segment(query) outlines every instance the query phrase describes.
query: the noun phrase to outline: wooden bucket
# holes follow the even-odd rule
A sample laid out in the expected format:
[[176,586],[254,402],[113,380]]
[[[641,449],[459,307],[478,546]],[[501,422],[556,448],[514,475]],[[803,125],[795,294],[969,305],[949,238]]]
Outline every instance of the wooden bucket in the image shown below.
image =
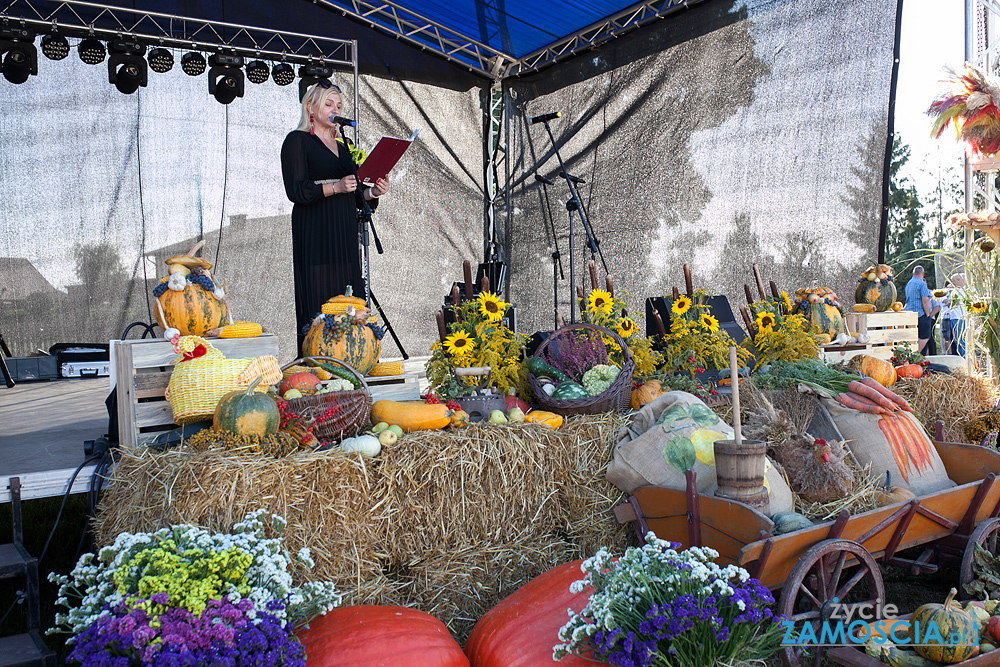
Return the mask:
[[763,486],[766,461],[766,442],[757,440],[743,440],[738,446],[735,440],[718,440],[714,444],[716,474],[718,487],[715,495],[744,503],[751,506],[765,514],[769,514],[768,509],[769,502],[767,489]]

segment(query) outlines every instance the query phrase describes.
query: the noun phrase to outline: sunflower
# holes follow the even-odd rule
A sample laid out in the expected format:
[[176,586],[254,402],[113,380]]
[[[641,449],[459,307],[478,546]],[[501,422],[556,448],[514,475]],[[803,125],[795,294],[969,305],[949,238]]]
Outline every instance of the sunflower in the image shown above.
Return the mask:
[[461,330],[445,338],[444,345],[447,351],[454,356],[458,356],[470,354],[475,349],[475,343],[466,332]]
[[636,332],[637,328],[635,323],[630,317],[625,317],[620,322],[617,328],[617,331],[622,338],[628,338]]
[[707,313],[703,313],[700,317],[700,321],[702,325],[709,331],[714,333],[718,331],[719,327],[718,319]]
[[479,312],[491,322],[496,322],[501,320],[508,305],[501,301],[495,294],[488,292],[481,292],[478,297],[480,303]]
[[792,306],[789,296],[784,290],[780,292],[781,301],[784,307],[786,312],[791,312]]
[[985,312],[987,308],[987,304],[982,301],[977,301],[970,304],[970,308],[972,312],[976,313],[980,313]]
[[690,298],[685,296],[681,296],[671,305],[671,312],[677,315],[682,315],[690,309],[692,302]]
[[943,289],[937,289],[932,292],[933,296],[937,298],[941,298],[947,295],[947,291]]
[[772,332],[776,323],[776,319],[773,313],[764,311],[758,314],[756,318],[756,322],[757,328],[761,331],[768,333]]
[[610,293],[599,289],[595,289],[591,291],[587,301],[588,309],[592,312],[602,312],[606,314],[610,314],[613,307],[613,298]]

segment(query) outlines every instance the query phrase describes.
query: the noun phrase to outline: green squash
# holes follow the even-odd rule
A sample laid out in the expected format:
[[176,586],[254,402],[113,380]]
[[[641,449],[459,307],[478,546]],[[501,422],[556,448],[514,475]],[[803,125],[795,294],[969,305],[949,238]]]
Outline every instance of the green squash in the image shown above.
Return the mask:
[[381,351],[381,342],[370,326],[359,324],[351,325],[339,340],[334,335],[331,329],[325,325],[325,321],[319,321],[311,327],[304,340],[302,346],[304,356],[329,356],[342,360],[362,375],[367,375],[378,362]]
[[259,376],[247,389],[228,393],[221,398],[216,408],[213,419],[213,429],[225,431],[238,435],[263,437],[277,432],[279,424],[279,412],[276,402],[266,393],[258,393],[254,391],[262,380]]
[[774,523],[774,534],[783,534],[814,527],[813,522],[803,515],[793,512],[783,512],[774,514],[771,518]]
[[[952,588],[944,604],[931,603],[920,606],[911,616],[909,634],[912,646],[917,654],[926,659],[946,664],[953,664],[964,661],[974,655],[978,646],[978,622],[971,614],[963,610],[954,608],[951,604],[957,593],[957,589]],[[928,628],[936,628],[941,637],[941,643],[934,637],[928,637]],[[960,638],[957,644],[948,643],[953,634]],[[917,624],[920,628],[920,637],[915,637]]]
[[810,303],[805,306],[803,315],[808,321],[819,329],[819,333],[829,334],[832,340],[839,334],[847,331],[843,316],[840,310],[836,307],[821,301],[816,303]]
[[583,386],[575,382],[569,381],[559,382],[551,398],[562,400],[570,400],[591,398],[591,396]]
[[871,281],[865,278],[858,281],[858,286],[855,293],[855,302],[858,304],[871,304],[875,306],[877,312],[883,312],[891,310],[891,306],[895,302],[897,293],[894,282],[890,279]]

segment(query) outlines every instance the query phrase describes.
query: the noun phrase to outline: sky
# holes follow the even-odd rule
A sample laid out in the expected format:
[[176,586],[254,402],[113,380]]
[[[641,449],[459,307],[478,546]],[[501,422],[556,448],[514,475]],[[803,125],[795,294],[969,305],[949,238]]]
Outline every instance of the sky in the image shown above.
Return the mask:
[[945,67],[960,68],[964,61],[964,0],[904,0],[901,31],[900,56],[895,113],[895,130],[911,148],[911,158],[903,172],[917,185],[922,198],[937,188],[938,171],[944,172],[950,165],[957,175],[961,179],[962,147],[947,133],[940,139],[930,138],[931,118],[925,114],[927,107],[944,89],[941,80],[947,76]]

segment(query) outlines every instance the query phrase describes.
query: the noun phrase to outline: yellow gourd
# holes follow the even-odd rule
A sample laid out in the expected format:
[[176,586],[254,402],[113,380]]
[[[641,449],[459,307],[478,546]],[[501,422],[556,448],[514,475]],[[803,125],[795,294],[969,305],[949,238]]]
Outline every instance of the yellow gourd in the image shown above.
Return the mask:
[[525,415],[525,422],[532,423],[536,423],[549,428],[556,429],[560,427],[563,423],[563,416],[552,412],[533,410]]
[[451,426],[456,427],[465,427],[469,425],[470,415],[463,410],[458,410],[451,415],[450,422]]
[[262,332],[262,326],[257,323],[245,321],[237,321],[231,324],[221,327],[218,336],[221,338],[251,338],[260,336]]
[[897,312],[899,312],[903,310],[904,306],[905,305],[901,302],[898,301],[893,303],[891,307],[892,311]]
[[384,422],[390,425],[397,425],[405,432],[442,429],[450,424],[453,412],[443,404],[431,404],[420,401],[399,401],[379,400],[374,403],[371,410],[371,421],[375,423]]

